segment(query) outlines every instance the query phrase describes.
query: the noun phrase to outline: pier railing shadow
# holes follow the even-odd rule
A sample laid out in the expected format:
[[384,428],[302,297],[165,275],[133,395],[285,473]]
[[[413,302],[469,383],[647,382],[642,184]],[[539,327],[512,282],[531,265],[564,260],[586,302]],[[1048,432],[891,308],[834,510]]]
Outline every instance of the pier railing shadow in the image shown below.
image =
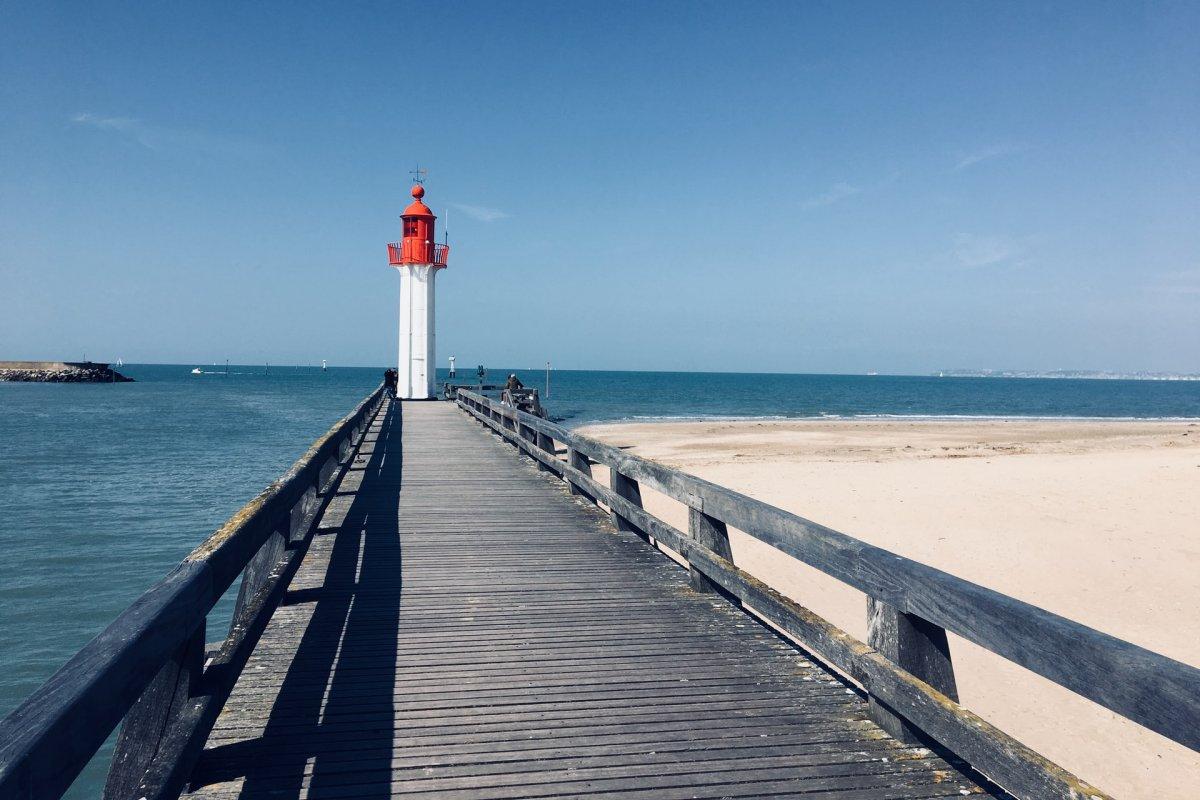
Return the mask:
[[[0,798],[59,798],[112,732],[121,724],[104,792],[105,798],[164,798],[178,796],[229,693],[308,548],[317,522],[341,476],[355,460],[366,428],[384,400],[382,385],[308,448],[307,452],[282,476],[241,509],[162,580],[152,587],[0,723]],[[215,650],[206,644],[206,615],[240,577],[240,586],[229,631]]]
[[[343,518],[333,526],[319,528],[308,558],[329,560],[320,586],[289,590],[282,604],[294,611],[308,609],[304,632],[284,677],[263,730],[253,740],[206,749],[195,771],[205,784],[242,779],[242,796],[274,795],[293,796],[313,795],[353,782],[357,797],[389,797],[394,710],[393,696],[401,594],[401,544],[397,510],[403,466],[401,404],[392,402],[380,419],[373,450],[364,464],[354,465],[364,473],[353,489],[339,496],[352,498]],[[284,747],[272,750],[266,759],[258,744],[265,740]],[[361,493],[356,488],[370,481],[371,493]]]
[[[958,757],[1021,800],[1101,800],[1107,796],[960,705],[946,632],[952,632],[1081,696],[1193,750],[1200,750],[1200,670],[1016,599],[875,546],[731,490],[583,436],[482,394],[459,388],[455,398],[460,408],[566,483],[570,491],[607,510],[615,527],[673,551],[689,568],[693,588],[723,597],[763,620],[861,686],[869,698],[871,718],[901,742],[938,746]],[[869,642],[863,643],[734,564],[728,530],[732,527],[867,595]],[[643,509],[642,485],[681,503],[688,509],[688,531],[679,530]],[[608,467],[608,486],[592,478],[592,464]]]

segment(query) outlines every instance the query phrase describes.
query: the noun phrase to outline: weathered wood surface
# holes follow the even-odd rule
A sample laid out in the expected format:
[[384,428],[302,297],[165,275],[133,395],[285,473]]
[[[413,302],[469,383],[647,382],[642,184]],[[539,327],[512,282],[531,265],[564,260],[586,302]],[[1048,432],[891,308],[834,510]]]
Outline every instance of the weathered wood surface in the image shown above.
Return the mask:
[[[632,481],[664,494],[752,536],[902,612],[952,632],[1193,750],[1200,750],[1200,670],[1017,599],[883,549],[716,484],[567,431],[546,420],[499,407],[477,394],[462,392],[459,403],[476,403],[508,426],[518,416],[524,424]],[[557,469],[574,482],[587,487],[569,467]]]
[[[678,497],[690,508],[689,533],[683,533],[643,510],[639,495],[636,503],[600,483],[568,463],[552,459],[541,449],[532,450],[497,422],[494,413],[511,413],[481,396],[465,392],[458,397],[461,408],[571,484],[580,486],[610,509],[610,513],[684,558],[693,577],[703,577],[728,598],[747,608],[856,681],[869,694],[872,719],[908,740],[920,737],[940,743],[1021,800],[1106,800],[1107,795],[1030,749],[958,704],[944,629],[911,614],[903,618],[910,626],[901,645],[901,618],[890,619],[895,610],[874,602],[872,639],[880,650],[857,640],[732,564],[720,518],[696,515],[703,506],[703,496],[688,494]],[[547,435],[568,445],[568,455],[577,447],[595,453],[611,469],[618,468],[626,454],[556,427]],[[638,474],[675,476],[683,487],[696,478],[650,462],[654,472],[642,470]],[[773,509],[743,495],[744,503]]]
[[363,797],[498,798],[537,797],[705,798],[779,796],[823,791],[822,798],[953,798],[983,791],[957,769],[928,751],[899,745],[869,720],[865,699],[731,604],[689,586],[689,574],[630,531],[616,532],[607,518],[447,403],[404,403],[379,416],[361,450],[371,456],[345,476],[281,605],[268,625],[207,741],[188,788],[194,797]]
[[[886,658],[909,673],[925,682],[952,701],[959,701],[946,631],[918,617],[900,612],[880,601],[868,597],[868,644]],[[893,736],[908,743],[918,743],[921,739],[920,732],[876,697],[871,697],[871,718]]]
[[[307,534],[318,505],[316,485],[321,474],[335,475],[339,453],[344,453],[378,403],[383,389],[377,389],[319,439],[285,474],[236,513],[165,578],[153,586],[0,723],[0,797],[29,800],[59,797],[118,724],[124,722],[113,757],[105,798],[173,796],[194,742],[201,741],[271,610],[275,591],[287,583],[283,562],[301,551],[281,549],[275,532],[289,520],[293,535]],[[239,596],[234,623],[216,655],[203,661],[206,615],[243,571],[254,593]],[[283,553],[273,568],[266,562],[271,553]]]

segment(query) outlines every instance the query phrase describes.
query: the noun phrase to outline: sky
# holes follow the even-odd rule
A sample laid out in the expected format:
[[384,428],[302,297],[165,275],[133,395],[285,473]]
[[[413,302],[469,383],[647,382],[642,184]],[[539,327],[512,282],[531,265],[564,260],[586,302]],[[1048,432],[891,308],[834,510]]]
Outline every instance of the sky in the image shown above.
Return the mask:
[[954,368],[1200,370],[1200,3],[487,2],[405,3],[23,3],[7,0],[0,25],[0,358],[117,360],[126,362],[383,365],[394,360],[399,279],[385,259],[418,164],[428,170],[426,199],[450,234],[450,267],[438,276],[438,354],[466,366],[770,372],[921,373]]

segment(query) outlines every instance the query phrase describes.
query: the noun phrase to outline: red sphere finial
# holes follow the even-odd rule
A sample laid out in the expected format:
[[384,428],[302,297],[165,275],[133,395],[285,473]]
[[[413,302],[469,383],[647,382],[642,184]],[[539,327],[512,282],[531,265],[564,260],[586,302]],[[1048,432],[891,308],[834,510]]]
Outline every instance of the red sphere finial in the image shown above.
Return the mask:
[[417,184],[412,187],[411,193],[414,198],[420,199],[424,196],[425,192],[423,185]]

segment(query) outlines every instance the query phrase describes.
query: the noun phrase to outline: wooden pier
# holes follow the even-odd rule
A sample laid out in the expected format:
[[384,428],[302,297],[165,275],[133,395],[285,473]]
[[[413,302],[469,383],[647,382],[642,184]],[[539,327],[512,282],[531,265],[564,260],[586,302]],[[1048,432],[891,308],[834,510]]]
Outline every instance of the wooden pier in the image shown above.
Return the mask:
[[[376,391],[312,447],[294,468],[233,518],[0,724],[0,798],[57,798],[112,731],[121,724],[105,798],[319,798],[735,798],[811,795],[823,798],[929,798],[970,796],[1101,799],[1107,797],[959,706],[946,636],[949,629],[1193,749],[1200,745],[1200,671],[727,490],[595,442],[467,390],[453,402],[393,402]],[[861,643],[741,571],[731,560],[726,528],[734,526],[864,591],[870,600],[871,641]],[[663,491],[691,508],[689,531],[678,531],[641,509],[641,487]],[[204,616],[226,592],[238,592],[233,625],[223,641],[208,644]],[[597,462],[610,468],[607,486],[591,477]]]

